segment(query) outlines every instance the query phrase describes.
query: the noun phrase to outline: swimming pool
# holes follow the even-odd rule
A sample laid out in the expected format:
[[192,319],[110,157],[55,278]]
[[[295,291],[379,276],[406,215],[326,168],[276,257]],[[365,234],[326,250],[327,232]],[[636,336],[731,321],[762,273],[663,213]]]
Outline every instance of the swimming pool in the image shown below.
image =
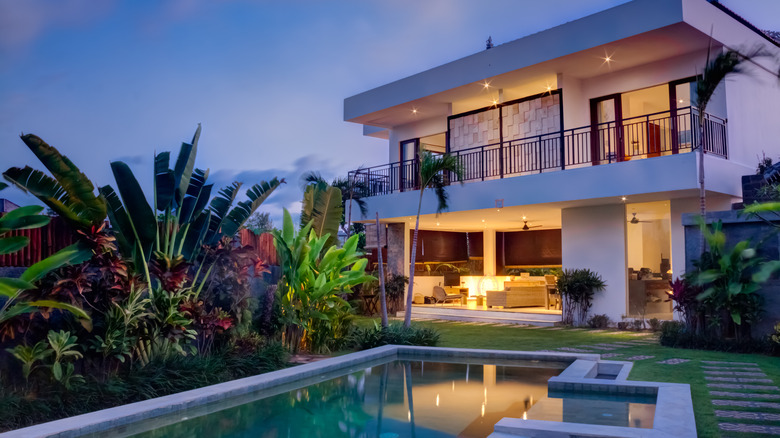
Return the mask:
[[696,436],[688,385],[626,381],[631,363],[602,361],[594,354],[553,353],[386,346],[274,372],[61,420],[3,434],[1,438],[51,436],[61,437],[82,436],[154,438],[159,437],[285,437],[384,438],[403,437],[438,438],[462,437],[484,438],[566,436],[576,435],[657,437],[666,436]]

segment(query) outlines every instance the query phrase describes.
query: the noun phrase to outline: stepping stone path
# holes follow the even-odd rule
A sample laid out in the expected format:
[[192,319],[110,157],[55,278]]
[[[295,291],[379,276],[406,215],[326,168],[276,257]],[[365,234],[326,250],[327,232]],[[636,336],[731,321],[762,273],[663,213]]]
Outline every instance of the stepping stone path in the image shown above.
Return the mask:
[[660,364],[675,365],[687,362],[691,361],[688,359],[671,358],[673,359],[669,359],[657,362],[657,364]]
[[602,353],[601,358],[606,359],[610,358],[614,358],[624,355],[621,353],[606,353],[608,354],[603,354]]
[[[777,424],[780,419],[780,387],[771,384],[776,382],[766,376],[756,363],[738,362],[702,361],[701,367],[706,380],[713,382],[733,382],[731,383],[707,383],[712,401],[712,405],[726,409],[715,409],[714,414],[719,420],[718,426],[722,432],[741,432],[772,435],[780,435],[780,428]],[[750,383],[767,383],[771,385],[757,385]],[[723,391],[722,389],[740,390],[738,391]],[[739,410],[728,409],[730,406]]]
[[642,360],[651,359],[655,357],[656,356],[639,355],[638,356],[634,356],[626,358],[625,360],[631,361],[635,361]]

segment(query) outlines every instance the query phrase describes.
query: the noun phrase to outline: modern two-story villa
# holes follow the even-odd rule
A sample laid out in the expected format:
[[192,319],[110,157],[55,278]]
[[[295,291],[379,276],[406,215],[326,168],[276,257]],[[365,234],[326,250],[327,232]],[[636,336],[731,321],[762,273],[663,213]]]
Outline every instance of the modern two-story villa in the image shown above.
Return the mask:
[[[500,45],[345,99],[344,120],[363,125],[364,135],[388,140],[386,163],[353,171],[349,176],[366,184],[370,193],[367,200],[371,218],[378,213],[388,271],[409,276],[411,237],[418,202],[417,159],[420,150],[457,155],[464,168],[462,183],[450,181],[448,211],[437,216],[435,194],[426,192],[422,208],[415,280],[415,302],[424,304],[436,285],[451,286],[465,298],[439,307],[528,314],[528,321],[550,321],[561,317],[553,296],[540,300],[527,296],[490,303],[489,293],[534,280],[521,276],[520,272],[554,268],[587,268],[599,273],[608,286],[596,297],[591,312],[618,320],[623,316],[672,318],[672,303],[665,301],[668,279],[684,274],[685,252],[681,214],[699,210],[697,154],[699,119],[705,119],[704,162],[708,209],[727,209],[741,197],[740,176],[753,173],[762,151],[775,154],[780,148],[780,89],[775,78],[759,67],[723,82],[703,115],[696,106],[695,77],[701,73],[709,55],[729,48],[747,51],[759,46],[778,58],[778,43],[721,5],[704,0],[635,0],[616,7]],[[757,61],[777,72],[776,59],[768,56]],[[443,272],[461,272],[455,279]]]

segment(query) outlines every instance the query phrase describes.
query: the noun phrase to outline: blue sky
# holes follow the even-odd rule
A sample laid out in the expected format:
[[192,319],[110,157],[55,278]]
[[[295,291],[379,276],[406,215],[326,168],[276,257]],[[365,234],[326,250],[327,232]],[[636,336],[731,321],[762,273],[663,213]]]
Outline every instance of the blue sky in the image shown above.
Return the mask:
[[[42,167],[17,137],[21,132],[37,134],[71,158],[97,185],[114,184],[109,168],[110,160],[126,160],[144,184],[151,184],[151,164],[154,151],[177,150],[181,142],[190,139],[198,123],[203,125],[197,166],[211,169],[212,181],[221,186],[238,179],[249,184],[276,176],[289,180],[262,208],[278,220],[283,206],[298,212],[301,193],[298,180],[301,173],[313,169],[330,178],[362,165],[374,165],[386,162],[386,141],[362,137],[362,127],[342,121],[343,98],[481,50],[490,34],[497,45],[624,2],[620,0],[432,0],[352,1],[132,0],[0,0],[0,171],[12,166]],[[780,0],[726,0],[722,2],[761,28],[780,28]],[[35,201],[14,189],[7,189],[0,195],[23,204]]]

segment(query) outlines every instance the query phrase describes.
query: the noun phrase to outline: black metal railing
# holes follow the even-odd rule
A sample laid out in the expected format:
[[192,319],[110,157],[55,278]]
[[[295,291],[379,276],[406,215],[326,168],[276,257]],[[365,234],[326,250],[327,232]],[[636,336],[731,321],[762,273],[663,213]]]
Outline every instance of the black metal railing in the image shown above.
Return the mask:
[[[609,122],[475,147],[449,152],[459,159],[463,169],[462,181],[467,182],[518,176],[528,174],[562,170],[573,167],[584,167],[689,152],[698,147],[699,131],[699,111],[693,107],[679,108],[674,112],[666,111],[625,119],[620,122]],[[419,189],[418,172],[418,161],[413,159],[367,168],[363,168],[350,172],[350,178],[362,182],[371,196]],[[727,143],[726,120],[704,113],[704,145],[706,153],[727,158]],[[455,175],[448,175],[449,181],[456,181]]]

